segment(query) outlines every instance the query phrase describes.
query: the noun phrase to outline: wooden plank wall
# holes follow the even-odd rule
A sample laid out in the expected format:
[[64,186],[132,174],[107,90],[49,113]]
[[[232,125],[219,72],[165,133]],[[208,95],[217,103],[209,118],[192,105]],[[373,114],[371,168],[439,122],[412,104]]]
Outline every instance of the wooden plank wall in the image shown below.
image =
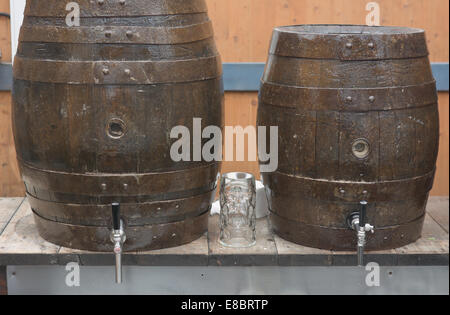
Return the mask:
[[[367,12],[365,8],[369,0],[207,0],[211,18],[214,24],[216,39],[224,62],[265,62],[273,26],[280,25],[318,23],[365,24]],[[449,62],[449,0],[378,0],[381,10],[381,24],[424,28],[427,33],[432,62]],[[20,196],[24,193],[18,173],[10,125],[10,93],[0,92],[0,196]],[[449,196],[449,93],[440,93],[441,133],[441,146],[438,164],[438,171],[433,195]],[[225,99],[226,108],[225,119],[227,125],[256,125],[257,94],[253,92],[244,93],[228,92]],[[0,48],[3,53],[3,62],[10,61],[10,48],[9,23],[6,18],[0,17]],[[253,162],[226,162],[223,168],[224,172],[237,170],[258,173],[258,165]],[[9,0],[0,0],[0,12],[9,12]]]
[[[8,92],[0,92],[0,197],[21,196],[24,194],[24,190],[22,182],[21,182],[17,165],[11,127],[11,94]],[[8,18],[4,17],[0,17],[0,48],[2,55],[0,62],[11,63],[11,51],[10,28],[10,23]],[[9,0],[0,0],[0,12],[9,13]]]

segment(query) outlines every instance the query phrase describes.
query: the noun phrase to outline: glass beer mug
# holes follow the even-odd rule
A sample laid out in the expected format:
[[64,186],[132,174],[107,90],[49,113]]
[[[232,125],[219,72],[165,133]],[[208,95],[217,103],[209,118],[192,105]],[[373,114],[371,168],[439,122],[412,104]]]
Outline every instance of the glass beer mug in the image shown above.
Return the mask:
[[256,203],[256,185],[254,176],[246,173],[228,173],[221,176],[220,201],[221,206],[220,219],[220,230],[219,243],[224,246],[228,247],[241,248],[250,247],[256,244],[256,213],[255,209]]

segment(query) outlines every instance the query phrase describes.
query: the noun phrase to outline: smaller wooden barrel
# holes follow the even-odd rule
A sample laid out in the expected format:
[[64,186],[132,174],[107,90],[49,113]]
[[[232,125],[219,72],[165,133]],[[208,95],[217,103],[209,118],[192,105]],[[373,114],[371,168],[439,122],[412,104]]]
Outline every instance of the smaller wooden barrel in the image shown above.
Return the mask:
[[263,174],[268,196],[273,228],[283,238],[306,246],[330,250],[355,250],[356,234],[347,225],[347,216],[358,210],[360,201],[368,201],[368,222],[375,226],[375,233],[368,236],[367,249],[372,250],[392,249],[411,243],[420,238],[425,215],[425,207],[433,182],[439,142],[439,119],[435,81],[432,75],[424,31],[409,28],[325,25],[307,25],[275,28],[267,65],[261,85],[258,119],[258,124],[264,126],[279,126],[279,167],[276,172]]

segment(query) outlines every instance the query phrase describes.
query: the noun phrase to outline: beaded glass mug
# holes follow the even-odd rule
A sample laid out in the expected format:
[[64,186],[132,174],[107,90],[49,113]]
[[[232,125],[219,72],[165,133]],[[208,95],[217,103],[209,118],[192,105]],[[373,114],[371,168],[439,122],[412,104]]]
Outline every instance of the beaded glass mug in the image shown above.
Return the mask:
[[220,230],[219,243],[224,246],[228,247],[241,248],[250,247],[256,244],[256,213],[255,209],[256,203],[256,183],[253,175],[245,173],[228,173],[221,176],[220,201],[221,206],[220,219]]

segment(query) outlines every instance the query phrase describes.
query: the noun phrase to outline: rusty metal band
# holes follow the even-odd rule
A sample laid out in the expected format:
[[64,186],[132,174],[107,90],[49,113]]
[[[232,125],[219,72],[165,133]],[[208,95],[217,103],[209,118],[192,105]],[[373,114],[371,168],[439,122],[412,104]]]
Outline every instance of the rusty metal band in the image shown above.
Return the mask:
[[[207,7],[204,0],[161,0],[157,1],[139,0],[126,0],[123,4],[118,0],[110,0],[101,2],[90,0],[78,0],[75,2],[79,5],[81,17],[98,17],[121,16],[142,16],[186,14],[197,13],[203,13],[207,12]],[[47,17],[51,16],[64,17],[72,10],[66,11],[67,2],[59,0],[32,0],[27,2],[25,10],[25,16],[40,16]]]
[[163,83],[174,83],[199,81],[213,79],[221,76],[222,72],[222,67],[220,57],[218,56],[185,60],[171,61],[136,61],[132,62],[120,61],[81,62],[42,60],[30,59],[16,56],[14,71],[14,78],[16,79],[40,82],[56,83],[105,85],[112,84],[143,85]]
[[[271,212],[270,217],[271,224],[275,233],[284,239],[305,246],[327,250],[342,251],[354,251],[356,247],[356,232],[348,228],[346,229],[333,228],[311,225],[306,224],[285,219]],[[375,227],[375,234],[367,234],[367,239],[366,250],[385,250],[402,247],[412,243],[416,241],[420,238],[425,216],[420,217],[420,218],[406,224],[381,228]]]
[[19,160],[19,164],[23,180],[27,183],[35,187],[40,188],[54,192],[92,196],[120,196],[161,194],[164,193],[177,192],[201,188],[206,185],[216,182],[220,164],[216,163],[201,167],[185,169],[179,171],[155,173],[121,174],[81,174],[60,172],[38,169],[28,165]]
[[61,43],[97,43],[120,44],[180,44],[198,41],[213,37],[213,30],[211,20],[204,23],[180,27],[163,27],[115,26],[76,27],[58,26],[42,26],[36,25],[30,26],[24,25],[21,30],[19,42],[38,42]]
[[[130,26],[161,27],[180,27],[203,23],[209,21],[208,13],[196,13],[194,14],[148,16],[135,16],[119,17],[115,16],[109,17],[80,17],[80,26],[86,27],[105,26],[118,26],[120,25],[125,27]],[[50,25],[53,26],[69,26],[67,22],[67,17],[45,17],[25,16],[23,22],[22,26],[39,26],[37,25],[46,26]],[[75,25],[69,27],[76,27]]]
[[[181,221],[171,223],[129,227],[125,227],[127,239],[124,245],[124,251],[152,250],[180,246],[191,242],[199,238],[204,235],[208,228],[209,210],[202,215]],[[35,222],[37,226],[39,233],[45,240],[58,245],[70,248],[92,251],[105,252],[111,252],[113,249],[113,245],[110,240],[111,227],[97,227],[65,224],[47,220],[34,213]]]
[[124,61],[128,60],[132,61],[145,60],[159,61],[166,60],[182,60],[214,56],[218,54],[214,39],[210,38],[204,40],[178,45],[162,45],[140,44],[115,45],[105,44],[58,43],[48,43],[26,42],[20,43],[18,47],[17,55],[25,58],[38,59],[44,59],[66,61],[73,59],[73,56],[77,56],[77,60],[86,61],[103,61],[106,59],[110,61]]
[[272,43],[270,49],[270,53],[275,55],[300,58],[325,59],[348,60],[348,61],[359,60],[373,60],[396,59],[425,57],[429,54],[424,32],[423,30],[414,30],[410,33],[394,34],[360,34],[313,34],[309,32],[302,33],[296,32],[289,32],[282,28],[277,28],[274,32]]
[[[277,215],[292,221],[313,225],[319,225],[324,227],[347,228],[347,219],[350,214],[354,212],[358,212],[360,206],[359,202],[325,201],[318,196],[317,199],[311,199],[301,198],[296,195],[286,196],[276,194],[273,196],[268,195],[269,205],[270,211]],[[374,203],[369,203],[367,207],[367,221],[379,228],[397,225],[401,225],[415,220],[425,214],[427,201],[428,193],[423,194],[418,194],[413,200],[402,200],[378,201]]]
[[[121,212],[122,218],[127,226],[138,226],[156,224],[161,224],[184,220],[190,217],[195,217],[200,215],[208,210],[215,197],[215,189],[202,194],[191,197],[174,200],[161,201],[137,203],[125,203],[121,204]],[[39,199],[27,193],[28,200],[34,212],[45,219],[58,222],[77,225],[98,226],[106,226],[110,227],[112,223],[110,218],[111,204],[74,204],[58,203]]]
[[88,195],[83,195],[75,193],[65,193],[57,192],[35,187],[31,183],[25,182],[26,192],[36,198],[52,202],[66,204],[111,204],[116,202],[124,204],[131,204],[155,202],[175,200],[187,198],[217,189],[217,186],[215,182],[205,183],[198,188],[173,192],[146,195],[145,193],[140,195],[94,195],[96,196]]
[[[319,111],[342,111],[347,112],[382,111],[414,108],[437,104],[438,100],[435,81],[420,85],[400,87],[372,88],[338,89],[316,88],[310,88],[281,85],[263,81],[260,90],[260,105],[270,104],[276,106],[306,110]],[[347,99],[352,98],[351,104]]]
[[419,191],[423,194],[428,192],[432,189],[435,172],[435,170],[425,175],[405,180],[376,182],[353,182],[343,181],[321,180],[289,175],[278,172],[272,173],[263,173],[264,184],[271,194],[275,194],[290,197],[288,196],[295,195],[299,198],[314,198],[326,201],[357,202],[364,200],[370,202],[378,202],[394,200],[408,200],[415,199]]
[[335,89],[377,88],[421,85],[428,82],[433,82],[434,78],[431,69],[429,59],[425,57],[410,59],[396,59],[373,61],[356,61],[350,62],[335,60],[305,59],[270,55],[266,67],[263,77],[263,81],[282,85],[303,87]]

